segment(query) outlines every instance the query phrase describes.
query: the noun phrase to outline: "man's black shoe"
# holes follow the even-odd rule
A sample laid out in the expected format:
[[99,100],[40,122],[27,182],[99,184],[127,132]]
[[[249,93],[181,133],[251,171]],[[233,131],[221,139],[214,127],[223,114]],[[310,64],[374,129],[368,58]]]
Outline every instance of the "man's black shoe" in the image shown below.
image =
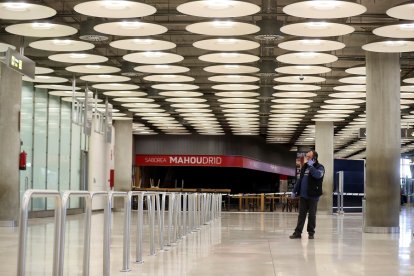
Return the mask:
[[302,235],[296,233],[292,234],[289,238],[292,239],[299,239],[302,237],[300,236]]
[[312,234],[310,234],[308,238],[310,239],[314,239],[314,235]]

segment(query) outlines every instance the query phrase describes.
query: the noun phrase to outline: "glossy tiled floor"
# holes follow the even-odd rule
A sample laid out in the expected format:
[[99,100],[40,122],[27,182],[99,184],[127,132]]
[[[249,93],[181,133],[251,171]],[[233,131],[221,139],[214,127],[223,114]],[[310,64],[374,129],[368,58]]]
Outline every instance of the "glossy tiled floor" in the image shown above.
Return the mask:
[[[132,271],[127,273],[120,272],[122,261],[122,213],[114,213],[111,253],[111,275],[155,275],[160,276],[249,275],[260,276],[275,275],[280,276],[309,275],[373,275],[377,276],[414,275],[414,249],[412,232],[414,228],[414,209],[403,209],[401,213],[401,233],[397,235],[375,234],[365,234],[361,232],[362,219],[361,215],[345,215],[345,217],[317,215],[317,231],[315,240],[308,240],[306,232],[301,240],[288,240],[296,221],[296,214],[276,213],[223,213],[221,221],[217,221],[186,237],[180,242],[155,256],[148,256],[148,244],[144,246],[144,264],[131,264]],[[53,227],[52,219],[37,219],[31,221],[28,243],[28,252],[27,275],[51,275]],[[81,275],[82,250],[82,216],[71,216],[67,228],[67,241],[65,267],[65,275]],[[17,251],[17,229],[0,228],[0,276],[16,275]],[[102,214],[94,214],[92,220],[91,275],[102,275]],[[135,232],[132,230],[132,240],[135,240]]]

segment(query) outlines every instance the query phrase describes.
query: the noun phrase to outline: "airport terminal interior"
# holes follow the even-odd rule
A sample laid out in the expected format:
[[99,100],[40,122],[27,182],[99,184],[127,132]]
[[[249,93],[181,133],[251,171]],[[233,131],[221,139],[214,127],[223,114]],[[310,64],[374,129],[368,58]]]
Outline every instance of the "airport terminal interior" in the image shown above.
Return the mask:
[[[385,275],[414,275],[414,1],[400,0],[99,0],[8,0],[0,3],[0,275],[107,276],[153,275],[157,276],[248,275],[278,276],[309,275]],[[302,233],[299,226],[309,212]]]

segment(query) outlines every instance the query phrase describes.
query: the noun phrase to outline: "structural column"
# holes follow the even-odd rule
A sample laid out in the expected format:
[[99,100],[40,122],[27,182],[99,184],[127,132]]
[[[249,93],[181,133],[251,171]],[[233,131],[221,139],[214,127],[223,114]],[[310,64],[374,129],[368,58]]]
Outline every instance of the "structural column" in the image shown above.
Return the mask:
[[[132,173],[133,145],[132,141],[133,137],[132,130],[132,120],[118,120],[114,122],[115,134],[114,161],[115,177],[115,181],[114,187],[116,191],[130,191],[132,184]],[[123,206],[121,201],[115,203],[115,207],[120,209]]]
[[365,191],[366,195],[365,217],[364,232],[381,233],[390,233],[399,231],[400,192],[400,146],[401,142],[400,119],[400,66],[398,53],[381,53],[367,52],[366,56],[367,74],[367,120],[366,183]]
[[15,225],[19,217],[20,187],[19,180],[19,166],[20,136],[19,121],[21,102],[22,76],[18,73],[10,69],[4,64],[0,62],[0,157],[0,226],[11,226]]
[[315,135],[315,149],[318,153],[319,157],[318,159],[320,163],[324,166],[325,170],[323,185],[323,194],[320,199],[318,206],[318,213],[332,214],[333,200],[333,191],[334,169],[333,165],[334,157],[334,145],[333,141],[334,135],[334,127],[333,122],[316,122]]

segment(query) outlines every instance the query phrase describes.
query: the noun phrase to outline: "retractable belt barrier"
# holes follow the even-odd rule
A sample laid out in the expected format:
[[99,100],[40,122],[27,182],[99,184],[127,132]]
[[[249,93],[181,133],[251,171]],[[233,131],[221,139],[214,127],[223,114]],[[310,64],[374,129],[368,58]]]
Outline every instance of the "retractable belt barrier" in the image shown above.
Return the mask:
[[[103,236],[103,276],[110,276],[110,248],[111,238],[112,202],[115,197],[120,197],[124,199],[123,251],[122,273],[131,271],[130,265],[131,222],[132,209],[131,207],[132,197],[138,196],[136,255],[135,263],[143,263],[142,251],[143,247],[144,217],[144,202],[147,206],[149,225],[149,249],[150,255],[156,255],[157,250],[156,243],[156,232],[158,232],[157,242],[159,251],[163,251],[166,246],[171,246],[190,233],[199,230],[201,226],[221,217],[221,210],[222,194],[198,193],[148,192],[139,191],[123,192],[106,192],[70,191],[63,192],[48,190],[27,190],[23,197],[20,213],[20,223],[18,257],[18,276],[24,276],[26,272],[26,258],[29,204],[32,198],[55,198],[53,257],[53,275],[63,276],[65,255],[65,246],[67,211],[71,197],[84,198],[85,206],[85,223],[83,247],[83,255],[82,276],[88,276],[90,272],[91,223],[92,211],[92,203],[96,197],[105,197]],[[165,230],[165,209],[168,201],[168,222]]]

